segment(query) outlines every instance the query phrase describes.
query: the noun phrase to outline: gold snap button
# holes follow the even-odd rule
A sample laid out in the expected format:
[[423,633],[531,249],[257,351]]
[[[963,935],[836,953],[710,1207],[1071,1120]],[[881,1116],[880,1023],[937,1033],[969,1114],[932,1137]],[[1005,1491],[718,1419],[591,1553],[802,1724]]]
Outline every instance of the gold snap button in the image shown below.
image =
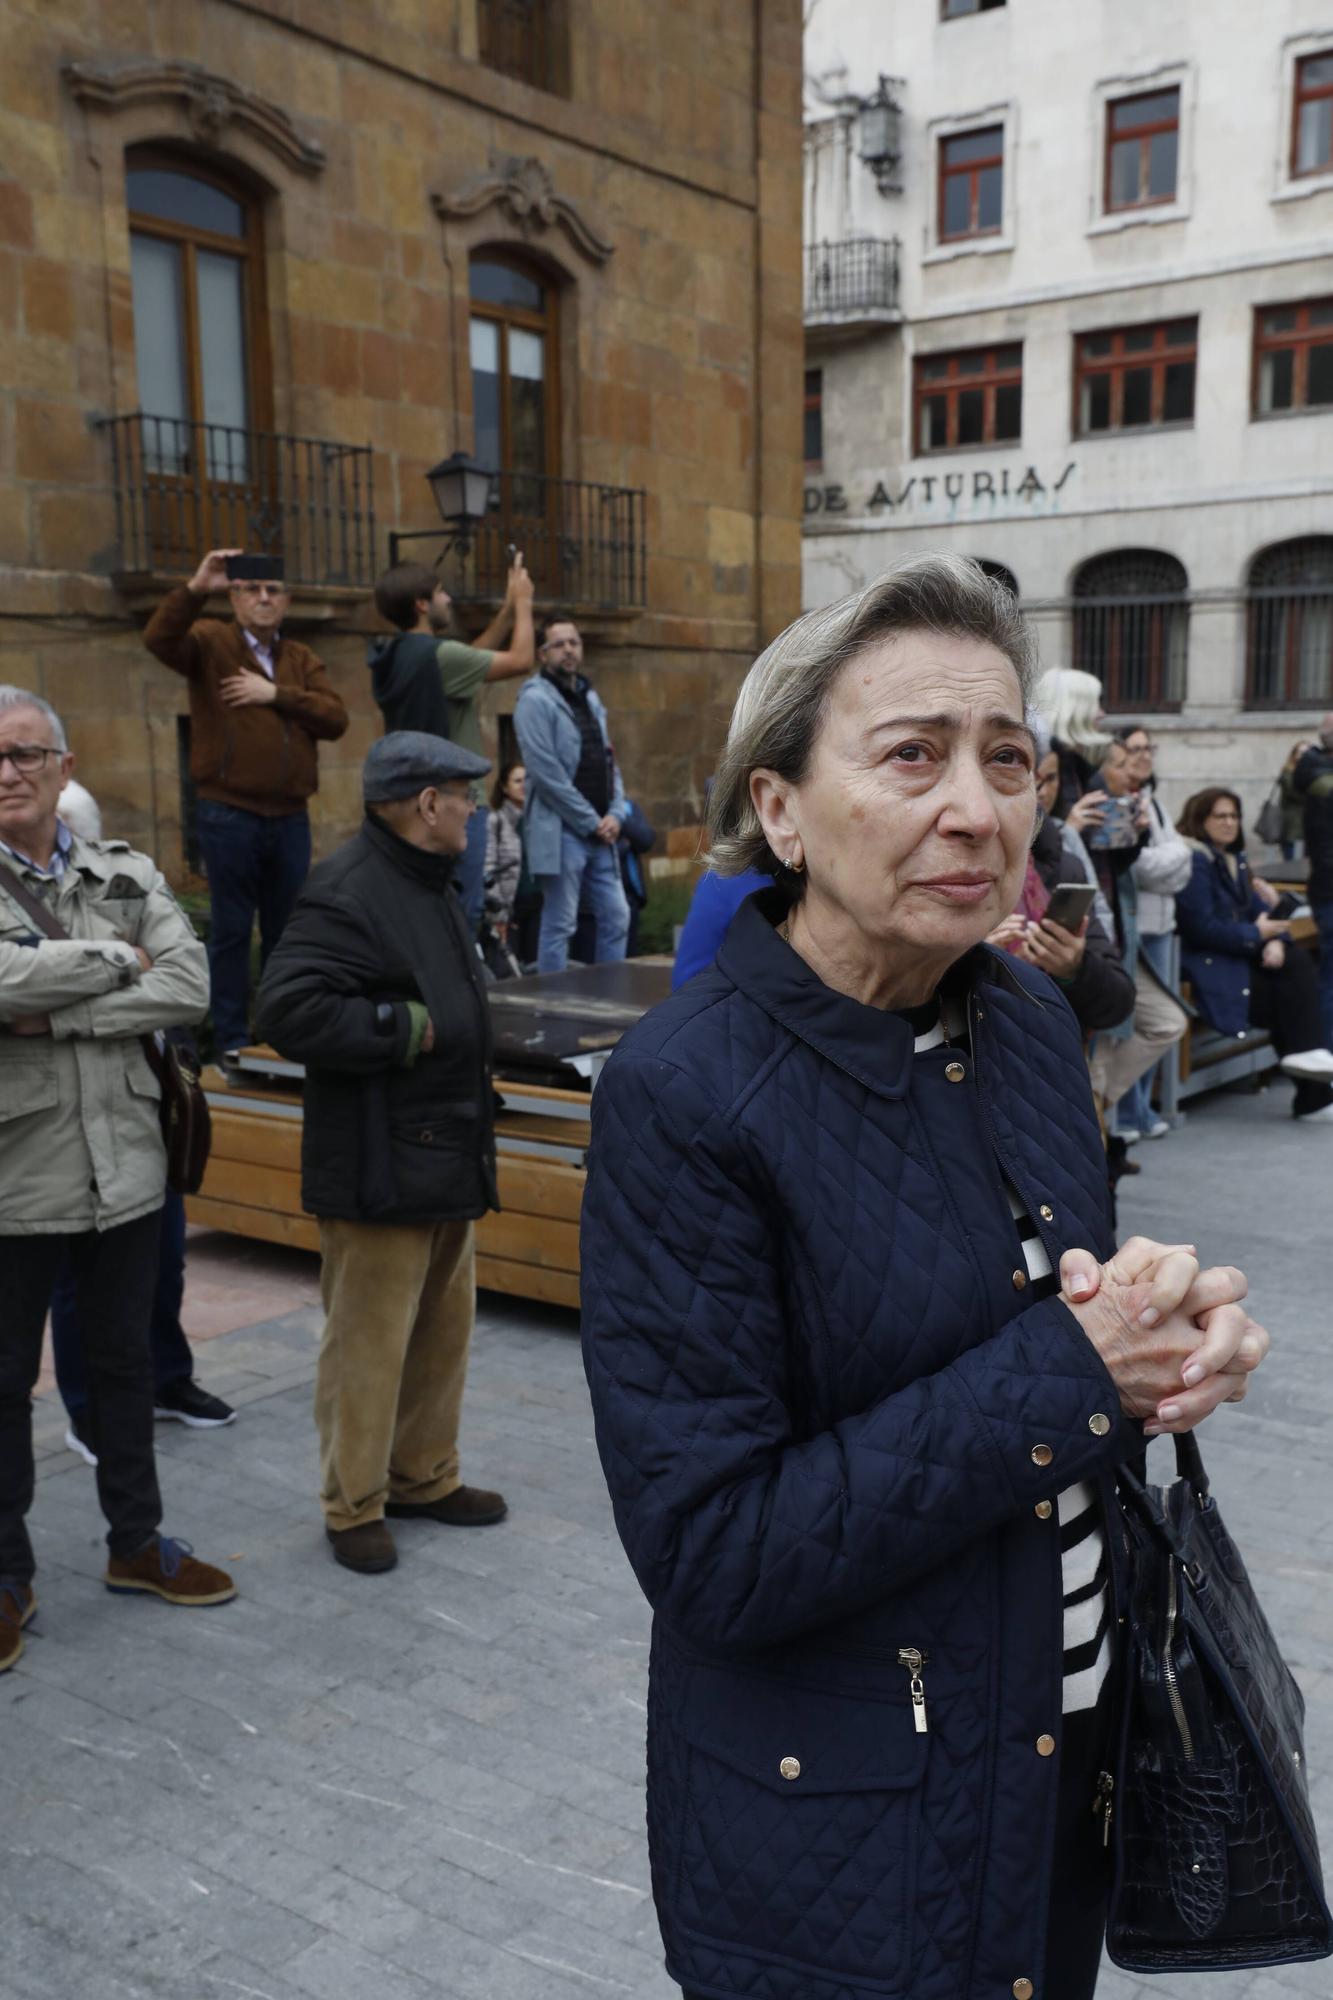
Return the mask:
[[1107,1435],[1111,1427],[1110,1419],[1106,1414],[1098,1412],[1093,1414],[1089,1419],[1089,1428],[1092,1433],[1099,1437]]
[[1012,1992],[1015,2000],[1031,2000],[1034,1993],[1033,1981],[1023,1976],[1013,1982]]
[[1016,1269],[1012,1272],[1011,1281],[1014,1289],[1020,1291],[1025,1288],[1028,1282],[1027,1275],[1023,1270]]
[[1036,1503],[1034,1511],[1038,1519],[1045,1521],[1051,1517],[1053,1510],[1053,1504],[1048,1500],[1043,1500]]
[[1039,1209],[1039,1214],[1042,1219],[1048,1221],[1053,1220],[1054,1214],[1053,1208],[1047,1204],[1042,1204]]
[[1052,1735],[1044,1733],[1037,1738],[1036,1745],[1037,1753],[1043,1757],[1049,1757],[1054,1754],[1056,1747],[1055,1739]]
[[786,1780],[795,1780],[800,1776],[801,1766],[798,1759],[788,1755],[781,1760],[779,1767],[780,1776]]
[[1052,1448],[1045,1444],[1040,1444],[1032,1448],[1030,1455],[1033,1463],[1041,1468],[1047,1466],[1052,1462],[1053,1454]]
[[961,1062],[951,1061],[946,1065],[944,1073],[947,1079],[952,1083],[960,1083],[965,1079],[966,1073],[965,1067]]

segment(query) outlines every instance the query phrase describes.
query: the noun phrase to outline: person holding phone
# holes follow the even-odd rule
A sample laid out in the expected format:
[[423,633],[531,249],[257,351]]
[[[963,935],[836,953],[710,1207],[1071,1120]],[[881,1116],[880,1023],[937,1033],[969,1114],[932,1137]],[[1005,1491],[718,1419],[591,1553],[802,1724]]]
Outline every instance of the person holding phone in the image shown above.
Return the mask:
[[[191,777],[197,793],[196,828],[212,901],[208,949],[215,1047],[224,1060],[249,1042],[250,948],[257,913],[264,963],[277,943],[309,868],[312,848],[307,803],[318,787],[318,743],[340,739],[348,727],[348,713],[315,652],[282,630],[290,601],[279,559],[220,548],[205,554],[190,581],[172,588],[147,624],[143,643],[162,663],[183,676],[189,688]],[[226,588],[234,617],[228,622],[203,616],[210,595]]]

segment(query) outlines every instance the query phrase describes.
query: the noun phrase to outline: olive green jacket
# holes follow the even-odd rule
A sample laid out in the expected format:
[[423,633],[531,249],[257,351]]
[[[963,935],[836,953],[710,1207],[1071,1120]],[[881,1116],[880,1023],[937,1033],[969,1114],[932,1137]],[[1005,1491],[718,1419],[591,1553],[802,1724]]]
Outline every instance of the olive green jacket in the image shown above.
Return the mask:
[[[166,1163],[159,1122],[160,1090],[139,1038],[155,1030],[197,1021],[207,1010],[209,990],[206,954],[151,858],[118,841],[87,842],[75,836],[64,874],[57,883],[0,851],[0,1236],[108,1229],[152,1211],[164,1200]],[[50,940],[4,890],[17,873],[70,934],[69,941]],[[49,1033],[15,1035],[8,1024],[32,1015],[49,1015]],[[143,972],[135,945],[153,961]]]

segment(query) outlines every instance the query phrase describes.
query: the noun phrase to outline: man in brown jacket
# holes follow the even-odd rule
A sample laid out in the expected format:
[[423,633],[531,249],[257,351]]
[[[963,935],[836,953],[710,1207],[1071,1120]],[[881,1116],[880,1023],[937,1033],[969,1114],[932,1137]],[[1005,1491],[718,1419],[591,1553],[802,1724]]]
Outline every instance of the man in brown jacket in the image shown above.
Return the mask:
[[[268,960],[309,870],[311,847],[307,802],[318,786],[317,741],[341,738],[348,725],[348,714],[315,653],[280,631],[290,600],[277,562],[248,559],[245,579],[228,580],[226,565],[240,550],[214,550],[204,557],[191,581],[170,591],[144,630],[145,645],[158,659],[188,680],[190,694],[191,774],[198,794],[197,833],[212,896],[208,950],[216,1047],[225,1056],[249,1042],[249,955],[255,915],[259,915],[262,959]],[[235,622],[201,618],[209,594],[224,587],[229,590]]]

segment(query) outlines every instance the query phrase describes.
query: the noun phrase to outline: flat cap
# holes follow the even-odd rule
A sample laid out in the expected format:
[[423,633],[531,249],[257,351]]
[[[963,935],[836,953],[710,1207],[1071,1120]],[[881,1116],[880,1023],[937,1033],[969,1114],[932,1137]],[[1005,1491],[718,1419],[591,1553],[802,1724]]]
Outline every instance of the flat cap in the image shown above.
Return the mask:
[[373,743],[363,765],[363,798],[367,805],[410,798],[426,788],[454,780],[479,778],[491,770],[489,761],[447,739],[422,731],[395,731]]

